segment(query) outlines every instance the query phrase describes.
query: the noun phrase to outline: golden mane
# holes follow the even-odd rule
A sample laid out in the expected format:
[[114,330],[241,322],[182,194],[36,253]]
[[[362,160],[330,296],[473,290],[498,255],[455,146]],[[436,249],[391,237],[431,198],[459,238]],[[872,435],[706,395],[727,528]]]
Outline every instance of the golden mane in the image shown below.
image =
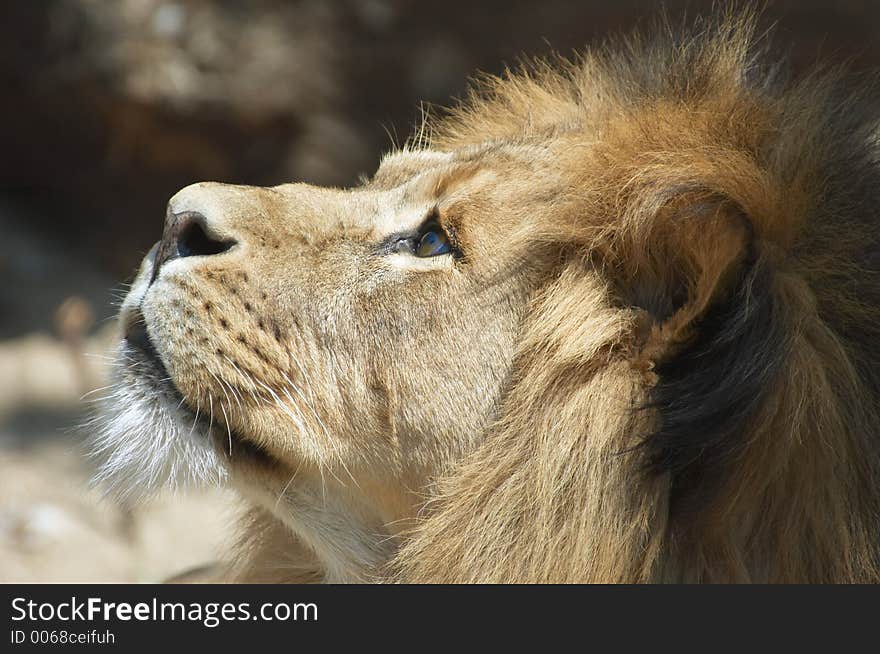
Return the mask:
[[[458,150],[493,143],[552,143],[570,173],[565,207],[523,238],[554,244],[575,255],[566,258],[555,281],[534,302],[500,416],[479,447],[445,476],[392,566],[396,578],[407,581],[600,582],[677,581],[880,582],[880,236],[880,171],[876,100],[850,89],[853,79],[833,70],[795,79],[766,62],[752,16],[741,14],[679,34],[664,25],[653,40],[633,38],[570,62],[538,63],[499,78],[483,77],[466,101],[424,132],[432,150]],[[582,271],[598,264],[616,282],[609,290]],[[598,317],[592,299],[602,295],[612,309]]]

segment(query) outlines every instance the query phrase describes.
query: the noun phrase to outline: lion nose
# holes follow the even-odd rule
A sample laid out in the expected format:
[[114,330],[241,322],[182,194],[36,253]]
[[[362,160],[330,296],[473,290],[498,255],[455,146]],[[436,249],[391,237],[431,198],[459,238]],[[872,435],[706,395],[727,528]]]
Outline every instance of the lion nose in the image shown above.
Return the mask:
[[209,221],[205,215],[196,211],[184,211],[175,213],[168,209],[164,231],[156,254],[151,282],[155,280],[161,268],[169,261],[176,258],[217,255],[227,251],[237,243],[234,239],[221,237],[213,231]]

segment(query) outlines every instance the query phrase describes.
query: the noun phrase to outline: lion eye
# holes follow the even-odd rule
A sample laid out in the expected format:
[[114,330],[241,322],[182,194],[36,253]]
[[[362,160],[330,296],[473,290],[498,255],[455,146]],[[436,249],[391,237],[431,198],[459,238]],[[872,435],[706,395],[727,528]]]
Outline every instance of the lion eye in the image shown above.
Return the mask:
[[420,238],[415,251],[415,255],[419,257],[431,257],[446,254],[452,251],[451,245],[447,236],[442,230],[434,228],[424,233]]

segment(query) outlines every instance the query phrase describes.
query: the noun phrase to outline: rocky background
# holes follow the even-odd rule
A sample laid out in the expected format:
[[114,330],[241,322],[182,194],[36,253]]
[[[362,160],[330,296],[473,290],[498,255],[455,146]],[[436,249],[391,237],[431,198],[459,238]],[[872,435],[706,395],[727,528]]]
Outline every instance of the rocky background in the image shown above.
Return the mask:
[[[15,0],[3,4],[0,34],[0,581],[156,581],[214,559],[235,515],[235,499],[220,491],[165,498],[143,506],[121,507],[100,500],[100,492],[88,489],[90,466],[80,446],[90,390],[102,386],[106,350],[113,339],[112,308],[140,257],[160,235],[166,200],[178,189],[194,181],[211,180],[267,185],[293,180],[346,186],[374,168],[381,153],[404,140],[425,106],[454,102],[475,70],[499,72],[526,54],[566,53],[648,21],[660,5],[634,0],[616,2],[408,0]],[[847,62],[861,70],[880,67],[880,3],[849,0],[769,1],[763,19],[800,68],[813,61]],[[668,0],[663,4],[673,18],[713,11],[708,3]]]

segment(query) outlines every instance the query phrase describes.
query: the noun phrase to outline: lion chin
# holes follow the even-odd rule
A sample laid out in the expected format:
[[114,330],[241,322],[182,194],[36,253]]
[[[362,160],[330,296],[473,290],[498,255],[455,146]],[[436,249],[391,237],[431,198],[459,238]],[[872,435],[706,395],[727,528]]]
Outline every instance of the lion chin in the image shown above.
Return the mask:
[[[111,373],[112,394],[102,401],[101,416],[92,423],[91,453],[99,465],[93,483],[120,502],[137,502],[162,491],[196,488],[211,484],[223,485],[227,480],[227,470],[212,441],[212,425],[202,416],[187,409],[170,381],[161,361],[147,357],[132,349],[126,340],[117,345],[116,362]],[[132,290],[129,301],[137,294]]]
[[103,463],[97,478],[125,500],[166,488],[219,482],[234,487],[248,505],[238,543],[228,548],[233,580],[304,582],[879,582],[880,574],[880,284],[878,104],[833,73],[786,78],[765,55],[752,15],[737,14],[678,35],[628,41],[567,63],[537,63],[499,78],[484,78],[467,101],[383,159],[374,176],[353,189],[328,189],[295,183],[266,188],[204,182],[187,187],[170,199],[161,239],[145,259],[119,314],[120,338],[111,396],[96,425],[95,448]]
[[220,456],[216,452],[198,419],[176,406],[164,392],[140,380],[124,381],[118,378],[113,380],[117,388],[112,398],[108,400],[101,426],[92,439],[93,456],[101,462],[93,482],[120,501],[129,502],[142,500],[160,491],[202,487],[211,484],[224,485],[228,476]]

